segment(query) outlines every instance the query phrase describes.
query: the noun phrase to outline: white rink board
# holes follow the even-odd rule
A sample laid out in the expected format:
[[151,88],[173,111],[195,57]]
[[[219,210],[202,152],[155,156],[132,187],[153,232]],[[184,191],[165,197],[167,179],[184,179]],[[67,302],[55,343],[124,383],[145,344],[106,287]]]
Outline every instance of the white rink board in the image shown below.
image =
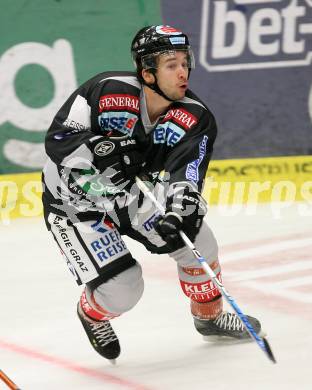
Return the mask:
[[[72,390],[116,390],[125,389],[148,390],[182,390],[212,388],[219,390],[311,390],[312,335],[311,331],[312,309],[312,218],[299,212],[298,203],[275,212],[270,205],[258,206],[255,215],[247,215],[245,208],[231,216],[223,210],[211,207],[207,219],[218,239],[225,286],[246,313],[257,316],[262,322],[278,363],[273,365],[255,343],[235,344],[205,344],[193,328],[187,300],[182,293],[175,272],[175,264],[166,256],[149,255],[140,244],[126,240],[134,256],[143,266],[145,285],[145,295],[132,311],[114,320],[113,325],[120,339],[122,352],[116,366],[112,366],[93,351],[76,316],[76,305],[81,289],[76,286],[41,218],[13,220],[8,226],[0,225],[1,259],[0,288],[1,302],[0,368],[23,390]],[[7,388],[0,382],[0,390]]]

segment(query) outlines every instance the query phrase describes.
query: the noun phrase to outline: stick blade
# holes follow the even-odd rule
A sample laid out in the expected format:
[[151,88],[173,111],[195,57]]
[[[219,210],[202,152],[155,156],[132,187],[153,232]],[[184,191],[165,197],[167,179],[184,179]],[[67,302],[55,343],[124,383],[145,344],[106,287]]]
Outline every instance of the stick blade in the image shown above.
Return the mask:
[[269,359],[275,364],[276,364],[276,360],[274,356],[271,348],[267,340],[263,336],[263,339],[262,339],[265,346],[265,351]]

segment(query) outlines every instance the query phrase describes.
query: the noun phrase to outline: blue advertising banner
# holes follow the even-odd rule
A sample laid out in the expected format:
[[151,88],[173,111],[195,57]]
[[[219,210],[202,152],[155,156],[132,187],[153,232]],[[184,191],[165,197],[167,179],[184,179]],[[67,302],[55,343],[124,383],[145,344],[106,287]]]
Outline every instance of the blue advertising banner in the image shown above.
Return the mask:
[[204,100],[216,116],[219,127],[219,134],[215,148],[214,158],[230,158],[299,155],[312,155],[312,0],[183,0],[161,0],[164,23],[177,27],[189,35],[196,57],[197,65],[191,76],[190,88]]

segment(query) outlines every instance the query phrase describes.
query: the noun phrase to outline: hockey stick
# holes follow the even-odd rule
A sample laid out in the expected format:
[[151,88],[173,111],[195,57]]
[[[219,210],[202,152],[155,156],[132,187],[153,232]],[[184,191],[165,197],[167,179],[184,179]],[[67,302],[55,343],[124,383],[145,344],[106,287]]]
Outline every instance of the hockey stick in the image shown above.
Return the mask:
[[[276,364],[276,361],[270,346],[268,342],[264,337],[260,337],[256,332],[245,315],[232,297],[227,291],[223,285],[218,279],[216,275],[210,267],[207,262],[202,256],[191,241],[182,230],[180,232],[181,237],[184,242],[189,248],[204,270],[211,278],[215,286],[231,306],[244,325],[249,334],[272,362]],[[163,215],[165,214],[165,209],[163,206],[156,198],[145,183],[140,178],[136,177],[136,181],[137,185],[144,195],[146,195]]]
[[9,389],[14,390],[20,390],[20,388],[5,374],[1,369],[0,372],[0,379],[7,385]]

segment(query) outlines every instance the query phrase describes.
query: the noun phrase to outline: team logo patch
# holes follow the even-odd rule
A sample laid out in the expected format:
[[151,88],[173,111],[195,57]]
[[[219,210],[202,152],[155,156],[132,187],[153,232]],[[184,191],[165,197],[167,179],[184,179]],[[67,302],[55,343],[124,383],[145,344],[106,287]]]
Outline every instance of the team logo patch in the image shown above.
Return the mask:
[[101,233],[105,233],[114,229],[114,227],[113,223],[106,219],[106,217],[102,217],[93,224],[91,226],[94,230],[99,232]]
[[196,183],[198,183],[199,179],[199,167],[204,158],[206,154],[206,149],[208,140],[208,136],[205,135],[199,145],[199,158],[191,162],[187,165],[186,174],[186,179]]
[[[203,268],[184,267],[183,267],[182,266],[182,271],[187,274],[192,276],[196,276],[203,275],[206,273],[204,269],[203,271]],[[213,270],[217,269],[220,266],[219,261],[214,261],[214,262],[210,264],[210,268]]]
[[109,95],[104,95],[100,97],[99,104],[99,112],[102,113],[103,111],[116,110],[126,110],[131,111],[137,113],[139,112],[139,98],[136,96],[125,94],[111,94]]
[[102,130],[105,131],[117,130],[124,134],[132,135],[135,126],[138,120],[138,116],[134,114],[124,111],[116,112],[118,111],[111,112],[103,111],[98,118],[98,122]]
[[154,144],[166,144],[169,146],[173,146],[185,135],[185,131],[171,122],[167,121],[167,122],[163,124],[159,124],[155,130],[154,131],[154,136],[153,138]]
[[103,141],[96,145],[94,152],[95,154],[102,157],[103,156],[109,155],[115,148],[115,144],[109,141]]
[[197,276],[205,274],[205,270],[204,270],[201,268],[194,268],[186,267],[182,267],[183,272],[189,275],[193,276]]
[[103,263],[108,263],[112,261],[122,257],[128,254],[129,252],[117,229],[113,228],[101,234],[99,238],[91,242],[90,245],[93,253],[96,254],[96,258],[97,262],[101,267]]
[[173,38],[169,38],[170,42],[174,45],[176,44],[177,45],[182,45],[180,44],[184,45],[185,43],[185,37],[171,37]]
[[182,33],[182,32],[170,26],[166,25],[160,25],[156,27],[156,31],[158,34],[171,35],[181,35]]
[[145,231],[150,231],[154,228],[154,224],[155,222],[158,218],[160,214],[158,213],[160,212],[156,212],[143,223],[143,225],[142,225]]
[[170,109],[164,118],[164,122],[168,121],[169,120],[173,121],[179,125],[187,131],[191,129],[193,126],[197,124],[198,120],[194,115],[187,111],[181,108],[177,109]]

